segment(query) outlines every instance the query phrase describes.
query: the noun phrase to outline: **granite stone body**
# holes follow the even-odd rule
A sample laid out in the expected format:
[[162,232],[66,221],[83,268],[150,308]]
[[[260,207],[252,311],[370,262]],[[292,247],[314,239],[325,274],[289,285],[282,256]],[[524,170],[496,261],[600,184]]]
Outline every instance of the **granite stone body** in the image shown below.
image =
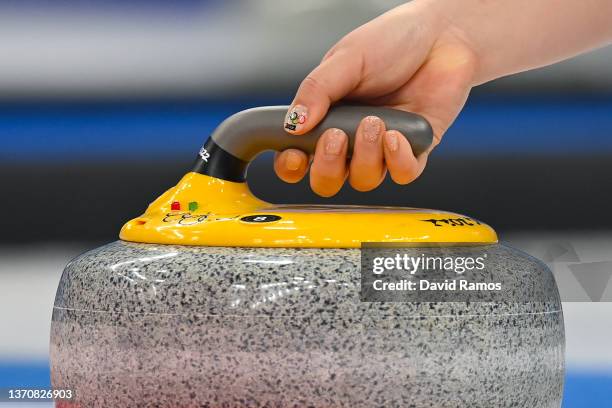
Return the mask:
[[360,300],[360,251],[356,249],[305,249],[192,247],[129,243],[117,241],[79,256],[66,267],[57,292],[51,331],[51,365],[53,387],[76,389],[78,403],[85,407],[448,407],[485,407],[560,408],[564,366],[564,330],[561,304],[552,274],[541,262],[502,244],[489,247],[497,256],[493,272],[515,277],[516,289],[534,302],[485,303],[475,302],[402,303],[364,302]]

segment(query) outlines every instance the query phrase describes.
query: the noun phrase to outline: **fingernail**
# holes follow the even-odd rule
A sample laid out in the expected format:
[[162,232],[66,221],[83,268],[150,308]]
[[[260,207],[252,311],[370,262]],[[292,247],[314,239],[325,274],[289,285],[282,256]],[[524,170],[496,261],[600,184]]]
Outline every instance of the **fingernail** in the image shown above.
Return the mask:
[[363,135],[364,139],[368,142],[373,143],[377,142],[380,136],[382,129],[382,124],[383,126],[382,120],[377,117],[373,116],[369,116],[364,119],[363,128]]
[[293,171],[298,170],[301,165],[302,160],[300,156],[296,153],[292,151],[288,151],[286,155],[285,161],[285,165],[288,170]]
[[332,129],[326,136],[325,144],[324,148],[325,150],[325,154],[329,156],[339,156],[343,149],[345,141],[345,136],[343,132],[338,129]]
[[307,116],[308,110],[305,106],[299,104],[290,108],[285,118],[285,123],[284,127],[289,131],[294,132],[299,130],[304,124],[307,120],[308,114]]
[[394,152],[396,152],[399,148],[399,143],[397,135],[393,132],[390,132],[385,134],[384,139],[386,145],[389,151]]

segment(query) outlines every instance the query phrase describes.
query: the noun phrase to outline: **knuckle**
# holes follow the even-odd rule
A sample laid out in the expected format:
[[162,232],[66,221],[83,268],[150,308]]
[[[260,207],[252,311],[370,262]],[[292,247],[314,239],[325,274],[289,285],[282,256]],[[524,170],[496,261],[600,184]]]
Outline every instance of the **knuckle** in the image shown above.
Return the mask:
[[320,81],[313,75],[308,75],[302,82],[300,86],[300,91],[307,93],[320,92],[323,88],[323,87]]

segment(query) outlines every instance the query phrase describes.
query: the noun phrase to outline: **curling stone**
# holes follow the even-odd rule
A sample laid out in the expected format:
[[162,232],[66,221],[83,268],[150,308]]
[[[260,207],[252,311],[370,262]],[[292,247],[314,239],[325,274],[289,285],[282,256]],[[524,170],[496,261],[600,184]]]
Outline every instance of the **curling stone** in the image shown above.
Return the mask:
[[[124,224],[119,240],[81,255],[66,266],[56,294],[51,327],[51,370],[53,387],[74,389],[76,397],[62,406],[97,407],[497,407],[560,408],[564,374],[564,330],[561,304],[553,276],[542,262],[500,243],[493,228],[466,216],[436,210],[384,207],[272,205],[253,196],[244,182],[248,165],[260,151],[296,148],[311,153],[323,129],[337,126],[353,136],[362,116],[378,115],[390,129],[402,131],[417,156],[430,146],[432,134],[429,124],[418,115],[384,108],[339,106],[332,109],[320,125],[304,136],[289,136],[280,127],[288,107],[255,108],[232,115],[218,127],[200,151],[193,170],[151,204],[143,215]],[[367,301],[362,291],[362,246],[372,243],[404,245],[418,257],[429,244],[449,256],[465,250],[487,255],[483,272],[490,281],[501,280],[513,298],[484,301],[441,299],[434,301]]]

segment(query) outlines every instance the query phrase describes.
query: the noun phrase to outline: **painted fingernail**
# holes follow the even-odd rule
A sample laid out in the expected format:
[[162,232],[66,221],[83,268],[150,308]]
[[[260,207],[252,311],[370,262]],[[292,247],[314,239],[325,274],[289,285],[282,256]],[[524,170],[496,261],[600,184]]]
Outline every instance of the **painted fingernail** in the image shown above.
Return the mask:
[[290,108],[285,118],[285,129],[292,132],[298,131],[304,124],[307,120],[308,116],[308,109],[304,106],[299,104]]
[[364,119],[363,128],[363,137],[367,142],[374,143],[378,141],[383,127],[383,121],[377,117],[373,116],[369,116]]
[[296,153],[292,151],[288,151],[286,154],[285,163],[286,168],[291,171],[293,171],[298,170],[301,165],[302,160],[299,154]]
[[343,149],[346,138],[344,133],[338,129],[334,129],[329,131],[326,137],[324,148],[325,150],[325,155],[332,156],[339,156]]
[[399,148],[399,142],[397,134],[393,132],[387,132],[384,137],[384,140],[387,147],[389,151],[394,152],[396,152]]

